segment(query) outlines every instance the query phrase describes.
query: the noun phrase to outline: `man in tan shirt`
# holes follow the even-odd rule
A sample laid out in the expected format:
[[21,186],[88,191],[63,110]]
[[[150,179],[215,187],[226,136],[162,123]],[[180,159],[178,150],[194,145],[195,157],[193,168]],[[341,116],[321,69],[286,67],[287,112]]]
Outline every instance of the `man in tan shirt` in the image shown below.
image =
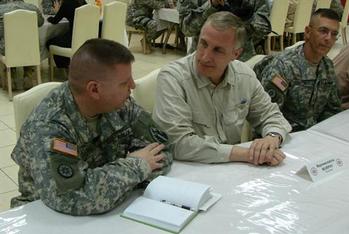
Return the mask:
[[[153,114],[153,118],[168,134],[174,150],[174,158],[181,160],[194,161],[206,163],[215,163],[233,161],[249,162],[258,165],[266,163],[272,165],[278,165],[286,156],[278,149],[286,135],[292,129],[281,113],[277,105],[272,103],[269,96],[264,90],[251,69],[244,63],[236,60],[242,51],[243,42],[246,34],[243,24],[237,17],[228,12],[218,12],[210,16],[202,28],[197,49],[194,53],[171,63],[162,69],[158,77],[157,99]],[[250,147],[246,148],[234,145],[240,142],[241,131],[245,120],[248,120],[255,129],[263,138],[254,140]]]
[[346,45],[341,51],[333,60],[335,70],[337,79],[337,86],[342,103],[341,107],[344,109],[349,109],[349,58],[348,60],[349,54],[349,45]]

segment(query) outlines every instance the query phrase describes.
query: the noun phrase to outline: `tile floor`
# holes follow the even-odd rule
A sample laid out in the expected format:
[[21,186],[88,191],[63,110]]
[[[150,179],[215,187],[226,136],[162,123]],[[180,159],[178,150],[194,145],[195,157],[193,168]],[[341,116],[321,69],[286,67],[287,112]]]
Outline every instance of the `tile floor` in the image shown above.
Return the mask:
[[[12,197],[18,194],[17,189],[18,189],[17,178],[18,166],[14,163],[10,157],[10,154],[13,149],[16,142],[14,116],[12,102],[9,102],[7,92],[0,88],[0,212],[4,211],[9,209],[9,202]],[[145,55],[140,52],[142,51],[139,40],[141,36],[133,35],[131,41],[130,50],[134,53],[136,60],[133,66],[133,73],[135,79],[139,78],[169,62],[178,58],[184,56],[183,52],[168,49],[166,55],[162,54],[160,49],[156,47],[152,54]],[[337,54],[342,47],[341,37],[328,55],[332,58]],[[48,75],[47,62],[44,62],[42,72],[43,80],[47,79]]]

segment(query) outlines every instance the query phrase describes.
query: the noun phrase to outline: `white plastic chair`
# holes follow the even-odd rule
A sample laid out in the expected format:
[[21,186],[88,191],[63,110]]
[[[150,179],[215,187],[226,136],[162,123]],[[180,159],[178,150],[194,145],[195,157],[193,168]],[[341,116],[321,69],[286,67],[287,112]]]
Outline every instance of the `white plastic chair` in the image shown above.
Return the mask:
[[[245,119],[244,124],[241,133],[241,143],[251,141],[253,138],[252,128],[248,121],[246,120]],[[255,55],[245,62],[252,70],[256,64],[262,60],[266,55]],[[275,2],[275,0],[274,1],[273,5]]]
[[37,16],[36,12],[25,10],[15,10],[4,15],[4,31],[5,51],[5,55],[0,57],[1,62],[6,66],[7,80],[8,87],[9,99],[12,100],[12,91],[11,72],[11,68],[16,67],[31,66],[35,66],[36,70],[38,84],[41,84],[40,63],[39,36],[37,22]]
[[20,132],[20,130],[22,125],[25,121],[34,108],[40,103],[43,98],[47,96],[47,95],[53,88],[57,87],[62,83],[58,82],[47,82],[49,83],[44,83],[36,86],[25,92],[14,96],[13,100],[14,114],[15,119],[16,135],[18,139]]
[[347,43],[347,39],[346,30],[348,21],[349,9],[349,0],[347,0],[345,5],[344,8],[340,25],[341,33],[343,44],[344,45],[348,44]]
[[103,20],[101,37],[105,39],[107,39],[115,41],[120,43],[127,47],[128,47],[128,42],[126,36],[125,37],[126,31],[126,16],[127,6],[125,3],[119,2],[112,2],[105,5],[104,6]]
[[98,7],[94,5],[88,4],[75,9],[74,23],[73,27],[72,38],[72,43],[70,48],[60,47],[61,46],[52,45],[49,47],[50,53],[49,59],[50,73],[50,80],[53,80],[53,55],[57,55],[65,57],[72,57],[76,50],[86,41],[93,38],[98,38],[98,31],[99,25],[100,11]]
[[[283,42],[284,38],[283,33],[284,35],[285,25],[288,10],[289,2],[288,0],[274,0],[273,3],[270,16],[270,21],[273,33],[272,31],[267,37],[265,49],[267,54],[269,54],[271,50],[271,39],[276,37],[280,37],[280,50],[282,51],[284,48]],[[277,35],[273,34],[275,32]]]
[[141,106],[147,111],[151,113],[153,110],[155,100],[157,81],[157,77],[160,70],[161,69],[157,69],[143,77],[135,80],[136,88],[133,90],[132,95],[134,98],[137,104]]
[[330,8],[331,2],[331,0],[317,0],[316,6],[316,10],[322,8]]
[[293,26],[286,28],[285,27],[285,32],[291,33],[292,35],[292,43],[293,45],[296,41],[296,34],[299,33],[304,33],[305,29],[305,28],[309,23],[312,11],[313,1],[314,0],[299,0],[295,13],[294,22],[293,21]]

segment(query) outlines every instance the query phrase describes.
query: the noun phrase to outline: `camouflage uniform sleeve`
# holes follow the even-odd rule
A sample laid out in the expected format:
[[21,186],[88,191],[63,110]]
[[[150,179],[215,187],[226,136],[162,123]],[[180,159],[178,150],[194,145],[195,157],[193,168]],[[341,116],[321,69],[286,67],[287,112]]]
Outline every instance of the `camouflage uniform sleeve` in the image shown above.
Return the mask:
[[263,39],[270,33],[271,29],[270,21],[269,20],[270,10],[267,3],[266,4],[266,0],[258,0],[254,2],[255,6],[255,12],[253,16],[251,21],[251,25],[253,29],[252,39],[255,44],[259,42],[259,41]]
[[155,10],[157,10],[161,8],[164,8],[166,4],[166,1],[164,0],[154,0],[150,1],[148,0],[144,2],[146,3],[144,4],[146,4]]
[[[39,191],[40,199],[48,206],[57,211],[73,215],[87,215],[101,213],[105,212],[114,208],[127,197],[127,196],[138,184],[146,179],[150,175],[151,170],[145,160],[134,158],[121,158],[117,160],[95,168],[89,168],[86,155],[79,155],[75,157],[68,156],[56,150],[52,147],[53,137],[63,139],[67,142],[74,144],[74,139],[66,128],[55,123],[43,124],[27,130],[25,136],[21,137],[18,147],[29,147],[30,161],[31,159],[30,168],[36,190]],[[24,180],[21,186],[25,186]]]
[[53,8],[53,1],[51,0],[43,0],[41,3],[42,9],[44,14],[47,15],[51,15],[55,14]]
[[288,78],[286,74],[288,74],[288,69],[281,60],[274,58],[270,63],[270,64],[265,67],[258,78],[261,80],[262,85],[267,93],[268,93],[272,101],[272,102],[277,103],[280,109],[283,107],[289,84]]
[[152,179],[159,175],[163,175],[169,172],[171,165],[173,160],[172,153],[168,145],[168,137],[164,131],[160,130],[160,128],[153,120],[150,113],[146,112],[144,109],[139,106],[131,99],[133,101],[128,102],[128,111],[130,112],[129,116],[131,116],[129,120],[134,135],[131,141],[131,151],[135,151],[141,148],[143,148],[147,145],[156,142],[161,143],[166,145],[165,149],[161,152],[164,154],[163,167],[160,169],[152,172],[152,173],[148,179]]
[[177,3],[177,9],[179,13],[180,25],[182,31],[185,35],[186,36],[195,36],[199,35],[202,26],[208,17],[208,16],[217,11],[217,9],[216,9],[210,5],[210,1],[206,1],[203,5],[199,6],[198,5],[195,0],[179,0]]

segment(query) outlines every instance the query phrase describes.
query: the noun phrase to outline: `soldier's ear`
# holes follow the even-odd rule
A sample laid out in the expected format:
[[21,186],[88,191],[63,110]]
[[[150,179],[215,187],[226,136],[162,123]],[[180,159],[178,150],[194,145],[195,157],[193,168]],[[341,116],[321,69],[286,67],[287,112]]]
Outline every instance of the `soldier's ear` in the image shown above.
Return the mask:
[[232,53],[232,58],[233,56],[232,60],[238,59],[242,53],[243,52],[243,48],[237,48],[239,49],[234,49]]
[[87,82],[86,87],[86,92],[89,97],[93,99],[98,100],[100,99],[101,87],[100,83],[99,82],[94,80],[91,80]]
[[304,41],[305,41],[309,40],[311,31],[311,26],[307,26],[305,27],[304,36]]

